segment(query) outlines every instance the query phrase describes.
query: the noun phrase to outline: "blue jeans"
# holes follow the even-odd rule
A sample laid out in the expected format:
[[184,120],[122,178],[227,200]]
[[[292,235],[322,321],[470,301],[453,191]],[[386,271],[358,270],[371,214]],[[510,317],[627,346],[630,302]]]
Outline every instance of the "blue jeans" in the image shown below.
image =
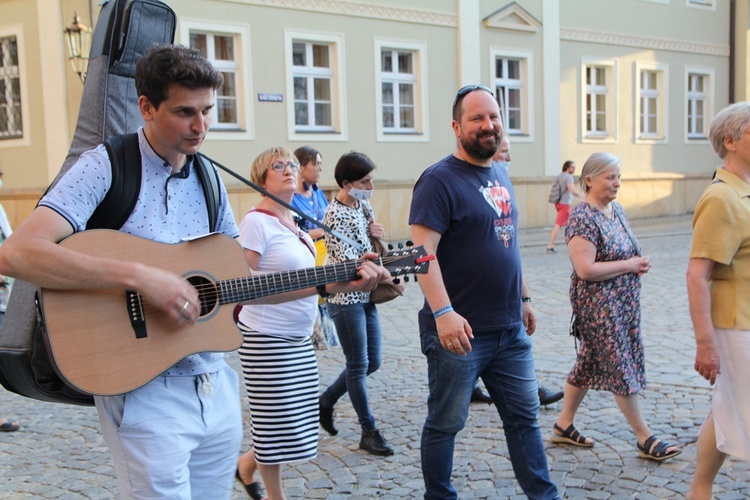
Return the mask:
[[321,405],[331,407],[347,392],[348,392],[362,430],[366,432],[376,428],[375,420],[370,411],[366,388],[366,377],[377,370],[381,365],[381,329],[375,304],[363,303],[344,305],[329,303],[328,308],[336,328],[340,343],[346,358],[346,366],[335,381],[328,387],[321,397]]
[[524,492],[530,499],[543,499],[558,498],[557,488],[550,480],[548,466],[538,421],[539,410],[538,387],[534,369],[531,340],[522,325],[494,332],[475,333],[475,338],[471,340],[472,351],[465,356],[448,351],[440,344],[437,332],[427,329],[420,320],[420,332],[422,351],[427,358],[429,391],[427,416],[423,429],[421,444],[422,470],[426,488],[425,499],[454,499],[458,496],[451,484],[451,477],[456,433],[464,428],[469,409],[471,395],[477,378],[481,376],[501,418],[511,461],[516,478]]

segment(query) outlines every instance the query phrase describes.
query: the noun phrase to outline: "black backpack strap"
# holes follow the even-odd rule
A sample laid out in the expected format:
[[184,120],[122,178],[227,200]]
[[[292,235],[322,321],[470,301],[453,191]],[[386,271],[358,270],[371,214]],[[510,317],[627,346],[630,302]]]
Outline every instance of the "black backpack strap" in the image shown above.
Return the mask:
[[103,199],[90,218],[87,224],[87,229],[103,228],[112,229],[120,229],[132,212],[135,207],[140,190],[142,170],[141,165],[141,157],[137,132],[113,137],[104,142],[111,163],[112,177],[110,188]]
[[208,213],[209,227],[210,232],[216,231],[216,227],[218,220],[218,215],[221,199],[220,181],[218,171],[213,165],[213,160],[200,153],[194,157],[196,171],[205,195]]

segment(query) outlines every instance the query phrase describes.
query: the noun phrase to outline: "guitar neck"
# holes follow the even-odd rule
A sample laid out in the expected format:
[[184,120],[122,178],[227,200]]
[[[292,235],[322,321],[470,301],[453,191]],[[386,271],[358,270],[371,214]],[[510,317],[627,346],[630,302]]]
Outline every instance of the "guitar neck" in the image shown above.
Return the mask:
[[217,285],[220,296],[219,303],[224,304],[241,302],[267,296],[289,292],[331,283],[353,280],[357,277],[357,270],[362,261],[353,261],[338,264],[288,271],[256,275],[219,281]]

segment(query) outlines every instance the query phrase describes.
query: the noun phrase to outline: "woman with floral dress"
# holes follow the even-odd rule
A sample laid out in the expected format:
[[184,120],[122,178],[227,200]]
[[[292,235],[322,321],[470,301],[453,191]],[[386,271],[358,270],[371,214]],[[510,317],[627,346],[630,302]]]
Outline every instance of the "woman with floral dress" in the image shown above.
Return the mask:
[[595,153],[585,162],[579,182],[586,193],[582,201],[573,209],[565,234],[574,271],[571,277],[570,298],[574,317],[573,332],[577,340],[577,360],[567,379],[563,408],[553,429],[551,441],[585,447],[593,447],[594,441],[580,433],[573,424],[576,412],[589,389],[610,391],[614,394],[617,405],[632,427],[637,439],[639,457],[662,461],[682,453],[680,449],[654,436],[644,419],[639,406],[638,394],[646,385],[643,343],[640,332],[640,277],[651,268],[648,257],[640,256],[640,248],[631,231],[621,205],[614,201],[620,186],[620,163],[618,157],[605,153]]

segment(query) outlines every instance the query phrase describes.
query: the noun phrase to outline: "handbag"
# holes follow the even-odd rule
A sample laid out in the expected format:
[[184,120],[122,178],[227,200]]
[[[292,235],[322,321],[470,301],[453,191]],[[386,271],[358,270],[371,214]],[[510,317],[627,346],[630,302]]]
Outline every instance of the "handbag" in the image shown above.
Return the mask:
[[[370,292],[370,303],[379,304],[390,301],[402,295],[405,289],[405,285],[399,282],[395,284],[392,279],[388,282],[381,282],[375,289]],[[387,253],[387,245],[379,238],[369,236],[373,247],[373,251],[382,257]],[[367,220],[372,219],[372,215],[366,207],[364,203],[360,203]]]

